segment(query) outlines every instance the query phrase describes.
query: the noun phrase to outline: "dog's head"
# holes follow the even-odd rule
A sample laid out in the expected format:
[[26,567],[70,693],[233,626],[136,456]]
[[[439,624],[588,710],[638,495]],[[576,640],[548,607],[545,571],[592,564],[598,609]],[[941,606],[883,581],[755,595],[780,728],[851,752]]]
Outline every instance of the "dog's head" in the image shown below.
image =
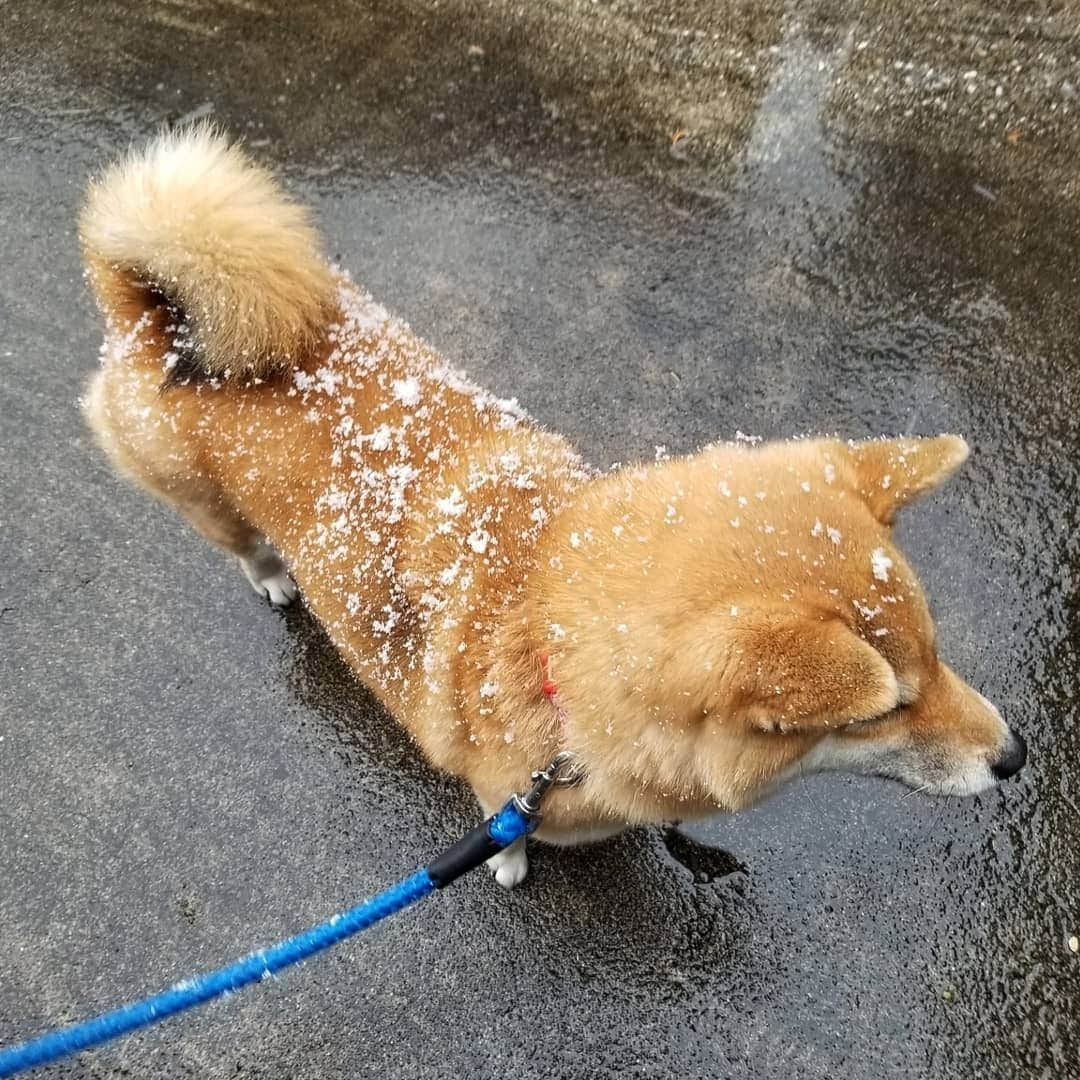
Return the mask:
[[[945,481],[968,455],[962,438],[944,437],[852,443],[824,440],[747,447],[715,447],[693,457],[606,477],[572,517],[579,530],[564,549],[568,583],[554,599],[561,610],[575,611],[568,658],[598,697],[583,708],[604,722],[586,730],[587,753],[611,768],[646,778],[655,774],[671,791],[704,792],[725,807],[745,806],[797,772],[833,769],[887,776],[935,794],[974,794],[1019,771],[1027,754],[1022,738],[1010,732],[997,710],[938,658],[932,620],[917,578],[892,539],[895,511]],[[573,583],[601,582],[598,591]]]

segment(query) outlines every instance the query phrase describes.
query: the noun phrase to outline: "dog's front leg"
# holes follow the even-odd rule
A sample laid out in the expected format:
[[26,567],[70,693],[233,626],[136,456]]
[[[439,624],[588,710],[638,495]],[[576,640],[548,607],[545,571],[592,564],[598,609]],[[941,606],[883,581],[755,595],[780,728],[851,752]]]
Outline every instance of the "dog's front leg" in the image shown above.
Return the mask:
[[492,872],[497,883],[506,889],[512,889],[524,880],[528,872],[528,858],[526,848],[526,839],[522,837],[509,846],[487,860],[487,865]]
[[[511,889],[517,886],[526,878],[528,871],[528,857],[526,847],[526,837],[522,837],[487,860],[487,865],[499,885],[507,889]],[[489,817],[498,812],[502,804],[492,804],[478,795],[478,800],[485,818]]]

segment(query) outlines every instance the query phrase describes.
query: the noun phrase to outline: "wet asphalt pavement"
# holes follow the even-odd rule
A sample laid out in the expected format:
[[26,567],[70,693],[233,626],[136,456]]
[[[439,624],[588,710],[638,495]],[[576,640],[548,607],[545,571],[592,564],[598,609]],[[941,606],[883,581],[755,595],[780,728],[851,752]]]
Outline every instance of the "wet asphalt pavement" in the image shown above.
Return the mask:
[[349,673],[305,612],[277,613],[258,601],[234,565],[109,472],[79,420],[76,397],[94,363],[102,329],[81,278],[72,222],[88,173],[163,122],[214,115],[315,207],[331,252],[380,299],[482,382],[570,436],[600,466],[737,434],[963,432],[974,454],[952,485],[904,514],[899,533],[931,596],[942,654],[1028,738],[1032,757],[1021,778],[979,799],[930,799],[878,781],[816,776],[749,813],[563,852],[537,848],[527,885],[506,895],[482,874],[264,987],[42,1073],[44,1077],[99,1077],[1049,1077],[1080,1077],[1080,923],[1078,403],[1080,388],[1080,16],[1070,4],[1018,5],[1007,15],[978,4],[621,2],[277,5],[196,0],[158,5],[13,3],[0,7],[0,938],[0,1040],[28,1034],[163,986],[321,919],[424,862],[477,817],[468,792],[434,772]]

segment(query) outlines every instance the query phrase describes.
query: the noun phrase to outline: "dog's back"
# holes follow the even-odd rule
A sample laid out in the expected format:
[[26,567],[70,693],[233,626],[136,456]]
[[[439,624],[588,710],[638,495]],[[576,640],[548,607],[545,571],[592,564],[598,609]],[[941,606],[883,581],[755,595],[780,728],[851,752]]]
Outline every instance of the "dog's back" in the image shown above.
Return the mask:
[[[88,271],[109,327],[102,368],[89,386],[84,409],[100,441],[122,471],[184,514],[207,538],[238,556],[251,582],[274,602],[286,603],[295,592],[286,565],[349,662],[412,730],[437,765],[461,772],[460,757],[476,748],[452,717],[459,704],[457,686],[483,685],[490,648],[482,643],[491,613],[518,599],[537,536],[586,473],[567,443],[526,423],[517,407],[474,387],[402,323],[324,265],[305,212],[287,200],[272,179],[211,130],[203,128],[159,139],[106,172],[92,187],[80,224]],[[520,678],[533,697],[532,653]]]

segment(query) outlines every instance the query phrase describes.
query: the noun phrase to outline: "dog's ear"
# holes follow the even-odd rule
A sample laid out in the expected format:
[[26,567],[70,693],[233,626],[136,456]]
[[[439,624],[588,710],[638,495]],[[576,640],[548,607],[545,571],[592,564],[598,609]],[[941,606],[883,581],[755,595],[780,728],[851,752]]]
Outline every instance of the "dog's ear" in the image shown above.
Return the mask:
[[969,449],[965,439],[955,435],[943,435],[932,438],[907,438],[872,440],[847,445],[848,451],[855,468],[856,482],[860,493],[875,516],[884,524],[891,524],[897,510],[924,493],[943,484],[968,457]]
[[888,662],[869,644],[835,616],[821,618],[785,608],[766,608],[749,612],[736,631],[735,677],[738,681],[737,697],[749,722],[760,730],[787,732],[818,732],[886,714],[899,704],[899,688],[895,674]]

